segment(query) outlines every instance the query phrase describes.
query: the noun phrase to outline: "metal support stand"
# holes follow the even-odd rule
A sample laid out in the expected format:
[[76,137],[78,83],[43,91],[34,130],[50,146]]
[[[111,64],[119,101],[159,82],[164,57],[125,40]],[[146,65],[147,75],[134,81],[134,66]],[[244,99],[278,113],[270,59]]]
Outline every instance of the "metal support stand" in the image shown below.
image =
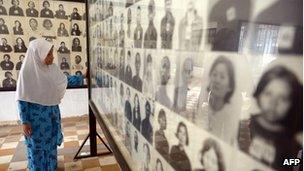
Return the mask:
[[[79,159],[91,157],[101,156],[104,155],[108,155],[112,153],[111,149],[109,147],[96,131],[96,119],[90,107],[89,108],[89,133],[78,150],[74,157],[74,160]],[[109,151],[101,153],[98,154],[97,151],[97,141],[96,136],[99,138],[107,149]],[[90,154],[86,155],[82,155],[78,156],[80,152],[89,138],[90,142]]]

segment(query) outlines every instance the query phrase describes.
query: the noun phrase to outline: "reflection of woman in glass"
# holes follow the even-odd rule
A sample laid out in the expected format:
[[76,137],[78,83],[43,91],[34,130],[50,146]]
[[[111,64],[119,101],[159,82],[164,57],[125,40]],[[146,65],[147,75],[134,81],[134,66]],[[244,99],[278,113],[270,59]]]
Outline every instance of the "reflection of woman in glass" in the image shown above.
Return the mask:
[[133,115],[133,124],[135,128],[139,131],[141,130],[140,128],[141,124],[141,120],[140,105],[139,98],[137,94],[135,94],[134,99]]
[[73,7],[73,11],[71,15],[71,20],[81,20],[81,16],[78,12],[78,9],[75,7],[74,9]]
[[35,3],[33,1],[29,1],[28,4],[28,8],[26,10],[26,16],[29,17],[38,17],[38,12],[35,8]]
[[24,42],[22,38],[18,37],[16,40],[16,45],[14,45],[14,52],[17,53],[24,53],[28,50],[27,49]]
[[0,18],[0,34],[9,34],[8,28],[6,24],[5,23],[4,19],[2,18]]
[[126,89],[126,97],[124,110],[124,114],[127,119],[131,122],[132,122],[132,110],[130,100],[130,90],[128,86]]
[[150,97],[153,97],[154,95],[154,87],[153,82],[154,84],[153,73],[152,75],[153,71],[153,66],[151,54],[148,54],[147,58],[146,59],[146,63],[145,72],[143,78],[144,79],[143,84],[143,92]]
[[22,26],[20,22],[20,21],[17,20],[13,23],[15,23],[15,27],[14,25],[13,30],[14,35],[23,35],[23,31]]
[[270,69],[262,75],[262,76],[253,95],[260,110],[259,114],[253,115],[250,121],[250,128],[251,142],[249,152],[253,157],[270,166],[278,170],[286,170],[290,169],[282,164],[286,158],[296,158],[302,143],[296,140],[296,134],[302,134],[303,105],[303,96],[302,98],[303,89],[302,85],[294,74],[288,69],[283,66],[278,65]]
[[201,43],[203,30],[203,26],[202,19],[198,14],[196,9],[195,8],[195,2],[192,0],[188,3],[188,8],[185,16],[181,21],[179,25],[179,48],[182,50],[196,51],[199,50]]
[[142,165],[141,171],[149,171],[150,169],[150,162],[151,158],[150,149],[147,143],[144,143],[143,146],[144,157]]
[[225,171],[225,168],[223,155],[220,147],[216,142],[215,140],[209,138],[204,141],[203,146],[200,152],[200,161],[203,167],[203,169],[195,169],[195,171]]
[[81,32],[79,28],[79,26],[76,22],[75,24],[74,22],[73,27],[71,31],[71,35],[74,36],[80,36]]
[[153,18],[154,20],[155,14],[155,4],[154,0],[150,0],[148,8],[148,12],[149,24],[147,29],[145,33],[144,40],[144,48],[148,48],[155,49],[157,46],[157,31],[154,25]]
[[65,42],[61,42],[60,45],[59,49],[56,51],[59,53],[70,53],[70,50],[65,46]]
[[73,69],[79,70],[83,70],[83,65],[82,67],[81,60],[82,60],[80,56],[78,55],[76,55],[75,58],[75,64],[73,65]]
[[53,25],[51,21],[52,20],[46,19],[43,21],[43,27],[47,30],[49,31],[52,30]]
[[7,39],[5,38],[3,38],[1,39],[0,52],[9,53],[7,52],[12,52],[12,47],[7,43]]
[[166,49],[172,49],[172,42],[174,30],[175,22],[175,20],[171,11],[171,8],[172,0],[165,0],[165,10],[166,14],[165,15],[161,21],[161,48]]
[[68,19],[68,18],[65,11],[64,10],[64,6],[61,4],[59,4],[58,8],[60,8],[56,11],[55,12],[55,17],[59,19]]
[[119,72],[119,79],[123,81],[124,81],[125,71],[125,60],[124,55],[125,57],[124,52],[124,50],[122,49],[121,48],[120,57]]
[[26,57],[24,55],[20,55],[19,57],[19,61],[16,65],[16,70],[20,70],[24,59]]
[[157,159],[156,162],[156,166],[155,171],[164,171],[163,166],[163,165],[160,159]]
[[82,47],[81,47],[79,38],[74,38],[73,40],[72,47],[72,51],[81,52],[82,51]]
[[62,61],[60,65],[60,69],[63,70],[69,70],[70,68],[69,63],[68,63],[66,58],[64,57],[63,56]]
[[36,19],[32,18],[29,20],[29,25],[32,31],[37,31],[38,29],[38,23]]
[[127,30],[127,34],[128,38],[131,38],[131,29],[132,17],[131,8],[128,9],[127,18],[127,23],[128,27]]
[[65,24],[64,23],[60,23],[59,27],[57,31],[57,36],[62,37],[68,37],[69,35],[67,29],[65,28]]
[[10,56],[7,54],[6,53],[3,57],[4,60],[0,63],[0,66],[2,70],[13,70],[14,67],[14,63],[10,60]]
[[170,157],[171,161],[170,163],[172,167],[176,170],[183,171],[187,171],[191,170],[191,164],[189,159],[185,151],[185,146],[188,146],[189,142],[189,137],[186,125],[182,122],[181,121],[178,125],[176,134],[175,134],[178,140],[178,145],[173,145],[170,152]]
[[16,16],[24,16],[24,14],[22,8],[19,7],[19,0],[12,0],[11,3],[11,4],[14,6],[10,7],[9,11],[9,15]]
[[3,0],[0,0],[0,15],[7,15],[7,13],[6,9],[3,5]]
[[5,78],[2,83],[3,88],[12,88],[16,87],[16,81],[17,80],[13,79],[13,76],[11,72],[10,71],[6,71],[8,72],[5,72]]
[[[213,63],[209,72],[209,78],[210,82],[206,90],[201,90],[201,95],[200,95],[198,116],[194,120],[198,126],[202,127],[209,131],[213,134],[219,137],[230,144],[232,144],[235,142],[237,134],[237,123],[239,118],[235,117],[235,113],[230,113],[229,111],[232,107],[230,104],[231,98],[234,92],[235,88],[235,73],[233,63],[227,58],[223,56],[219,56]],[[207,102],[203,102],[202,98],[202,94],[208,95]]]
[[40,13],[40,17],[50,18],[54,18],[54,16],[53,11],[49,9],[50,7],[50,3],[48,1],[44,1],[43,4],[43,8]]
[[155,135],[155,148],[167,161],[169,158],[169,144],[164,131],[166,130],[167,124],[166,114],[164,110],[162,108],[159,112],[158,118],[159,130],[156,131],[154,137]]

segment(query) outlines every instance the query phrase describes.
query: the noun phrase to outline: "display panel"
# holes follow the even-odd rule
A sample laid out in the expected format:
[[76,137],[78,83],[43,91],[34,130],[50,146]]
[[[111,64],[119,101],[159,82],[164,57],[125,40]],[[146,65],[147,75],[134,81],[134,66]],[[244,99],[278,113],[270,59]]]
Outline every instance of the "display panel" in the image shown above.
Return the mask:
[[87,66],[86,65],[87,58],[86,49],[86,30],[84,17],[85,9],[85,3],[80,3],[61,1],[33,0],[0,0],[0,73],[0,89],[3,90],[15,88],[20,68],[30,41],[36,38],[44,38],[50,41],[54,44],[54,63],[56,63],[65,74],[85,74]]
[[184,0],[90,0],[88,5],[89,9],[89,47],[91,87],[91,100],[97,108],[101,117],[131,170],[191,170],[222,171],[249,170],[288,170],[299,169],[300,166],[284,166],[285,159],[297,158],[302,150],[303,89],[303,65],[302,32],[303,2],[299,0],[290,1],[276,0],[267,1],[257,0],[253,1],[247,0]]

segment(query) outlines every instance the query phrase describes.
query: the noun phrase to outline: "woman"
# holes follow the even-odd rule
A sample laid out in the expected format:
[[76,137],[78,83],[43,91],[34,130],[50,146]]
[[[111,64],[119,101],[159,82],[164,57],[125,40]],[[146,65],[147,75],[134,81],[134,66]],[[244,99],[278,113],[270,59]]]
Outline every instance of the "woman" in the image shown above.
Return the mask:
[[124,108],[124,114],[127,119],[131,122],[132,122],[132,110],[130,100],[130,95],[131,97],[130,92],[130,90],[128,86],[126,89],[126,98]]
[[172,167],[176,170],[181,171],[190,171],[191,169],[191,164],[189,159],[185,151],[185,146],[188,146],[189,142],[189,138],[187,129],[186,125],[182,122],[180,122],[177,128],[176,136],[179,142],[178,141],[178,145],[173,145],[170,152],[170,157],[171,161],[170,163]]
[[303,88],[297,77],[288,69],[283,66],[278,65],[273,67],[264,73],[261,78],[253,95],[260,110],[258,114],[253,115],[250,120],[250,126],[251,143],[249,149],[249,153],[255,158],[267,165],[270,166],[276,170],[292,170],[292,167],[283,166],[282,164],[286,158],[296,158],[297,154],[300,150],[302,142],[297,141],[296,138],[297,134],[302,134],[303,106],[303,96],[302,98]]
[[53,62],[53,45],[43,39],[36,39],[31,42],[25,58],[24,63],[21,69],[17,83],[16,98],[18,104],[21,121],[25,138],[25,143],[27,147],[28,167],[30,171],[37,170],[57,170],[57,147],[62,143],[63,137],[61,130],[61,120],[59,106],[58,106],[65,93],[66,85],[76,81],[80,86],[83,82],[83,78],[75,76],[67,78]]
[[64,12],[64,6],[61,4],[59,4],[58,8],[60,8],[56,11],[55,12],[55,17],[59,19],[68,19],[68,15],[67,17],[65,10]]
[[52,21],[49,19],[45,19],[43,22],[43,26],[47,31],[51,31],[53,26]]
[[60,65],[60,69],[63,70],[69,70],[70,68],[70,67],[69,63],[68,63],[66,58],[64,57],[63,56],[62,61]]
[[[216,58],[211,67],[209,71],[209,83],[206,89],[202,89],[201,92],[198,104],[198,109],[197,116],[195,116],[194,122],[199,126],[205,129],[230,144],[234,144],[236,140],[238,119],[239,119],[236,112],[230,110],[234,109],[231,104],[231,99],[234,93],[235,87],[235,75],[234,66],[232,62],[227,58],[223,56],[219,56],[221,57]],[[206,99],[203,99],[203,95]]]
[[38,29],[38,21],[36,19],[32,18],[29,20],[29,25],[32,31],[37,31]]
[[10,60],[10,56],[7,54],[6,53],[3,57],[3,60],[0,64],[0,66],[2,70],[13,70],[14,66],[14,63]]
[[78,9],[77,8],[73,8],[73,12],[71,14],[71,20],[81,20],[81,16],[78,12]]
[[43,8],[40,13],[40,17],[49,18],[54,18],[54,16],[53,11],[49,9],[50,7],[50,3],[48,1],[44,1],[43,4]]
[[15,27],[14,25],[13,30],[14,35],[23,35],[23,31],[22,26],[20,22],[20,21],[17,20],[13,23],[15,23]]
[[58,29],[57,30],[57,36],[60,37],[68,37],[69,35],[67,29],[65,28],[65,24],[64,23],[60,23],[60,25]]
[[8,28],[6,24],[5,23],[4,19],[2,18],[0,18],[0,34],[9,34]]
[[28,8],[26,10],[26,16],[29,17],[38,17],[38,12],[35,8],[35,3],[33,1],[29,1],[28,4]]
[[169,144],[165,134],[165,129],[166,131],[167,126],[166,111],[165,113],[164,109],[160,109],[158,116],[158,118],[159,130],[156,131],[154,135],[155,139],[155,149],[167,160],[169,160]]
[[82,51],[82,47],[81,47],[79,38],[74,38],[73,40],[72,47],[72,51],[77,52],[81,52]]
[[75,58],[75,63],[72,68],[72,69],[77,70],[83,70],[83,67],[81,63],[82,60],[80,56],[78,55],[76,55]]
[[11,72],[10,71],[6,71],[5,74],[5,78],[2,83],[3,88],[15,88],[16,86],[16,81],[17,80],[13,79],[13,76]]
[[139,98],[137,94],[135,94],[134,99],[133,115],[133,124],[135,128],[139,131],[141,130],[140,128],[141,124],[141,120],[140,105]]
[[61,42],[60,45],[60,46],[57,51],[59,53],[70,53],[70,50],[65,46],[65,42]]
[[154,89],[153,82],[154,84],[153,71],[153,66],[151,54],[148,54],[146,61],[146,65],[143,83],[143,93],[145,93],[148,97],[152,98],[154,94]]
[[79,26],[76,22],[75,24],[74,22],[73,27],[71,31],[71,35],[74,36],[80,36],[81,32],[79,28]]
[[16,70],[20,70],[24,59],[26,57],[24,55],[20,55],[19,57],[19,61],[16,65]]
[[16,45],[14,45],[14,52],[17,53],[25,53],[27,51],[27,47],[26,47],[24,42],[22,38],[18,37],[16,40]]
[[3,0],[0,0],[0,15],[7,15],[7,11],[5,7],[3,5]]
[[12,52],[12,47],[7,43],[7,39],[6,38],[2,38],[1,41],[2,41],[2,45],[0,45],[0,52],[2,52],[7,53]]
[[9,11],[9,15],[16,16],[24,16],[24,14],[22,8],[19,7],[19,0],[12,0],[11,3],[11,4],[14,6],[10,7]]

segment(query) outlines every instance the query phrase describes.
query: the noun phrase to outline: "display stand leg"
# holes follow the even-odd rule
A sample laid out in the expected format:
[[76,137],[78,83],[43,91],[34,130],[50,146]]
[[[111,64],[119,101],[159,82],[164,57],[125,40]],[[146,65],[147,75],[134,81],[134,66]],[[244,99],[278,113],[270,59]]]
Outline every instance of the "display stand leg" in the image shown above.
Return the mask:
[[[74,157],[74,161],[75,160],[83,158],[93,157],[105,155],[108,155],[112,153],[112,151],[109,147],[97,132],[96,129],[96,119],[90,107],[89,108],[89,133],[85,140],[84,140],[82,144],[78,150]],[[97,153],[97,141],[96,137],[97,137],[101,140],[102,144],[104,144],[108,151],[106,152],[101,153]],[[86,155],[79,155],[80,151],[81,151],[85,144],[88,139],[90,140],[90,154]]]

